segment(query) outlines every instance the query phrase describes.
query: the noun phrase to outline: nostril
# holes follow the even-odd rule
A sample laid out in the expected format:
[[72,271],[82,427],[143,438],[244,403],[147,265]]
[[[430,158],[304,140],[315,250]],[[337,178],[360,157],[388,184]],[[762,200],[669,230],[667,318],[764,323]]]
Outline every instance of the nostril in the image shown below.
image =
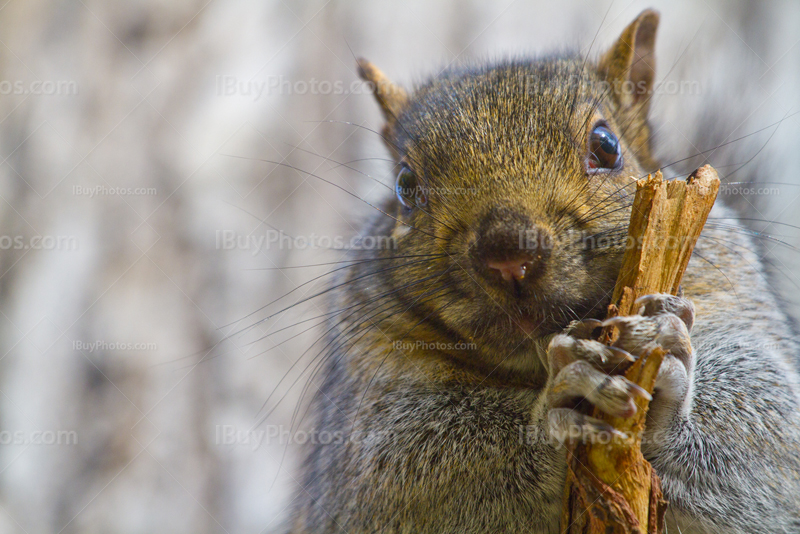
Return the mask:
[[523,280],[528,270],[531,266],[531,261],[527,258],[520,258],[511,260],[499,261],[489,260],[486,264],[490,269],[499,271],[504,281],[510,281],[515,280],[519,281]]
[[470,254],[476,270],[494,282],[504,281],[507,287],[513,287],[520,290],[542,276],[546,270],[552,247],[550,233],[547,228],[534,222],[526,215],[508,208],[495,208],[484,217],[475,232],[476,239],[470,247]]

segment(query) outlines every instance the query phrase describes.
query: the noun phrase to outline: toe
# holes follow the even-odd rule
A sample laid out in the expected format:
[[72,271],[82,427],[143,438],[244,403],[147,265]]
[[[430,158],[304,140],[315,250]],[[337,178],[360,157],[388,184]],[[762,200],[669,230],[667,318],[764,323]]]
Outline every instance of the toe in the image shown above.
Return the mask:
[[635,401],[636,397],[651,399],[648,392],[622,376],[611,376],[598,370],[587,361],[577,361],[563,368],[556,377],[551,388],[548,399],[552,407],[566,407],[577,399],[584,398],[604,412],[617,417],[631,417],[637,410]]
[[549,357],[552,373],[556,374],[567,365],[575,361],[584,360],[607,373],[623,369],[628,364],[635,361],[635,357],[624,349],[619,347],[608,346],[597,341],[582,339],[576,339],[570,336],[559,335],[552,340],[548,348]]
[[640,315],[647,316],[653,316],[663,314],[673,314],[681,318],[690,332],[694,322],[695,308],[691,300],[685,298],[667,294],[660,293],[658,294],[651,294],[640,297],[634,302],[634,306]]

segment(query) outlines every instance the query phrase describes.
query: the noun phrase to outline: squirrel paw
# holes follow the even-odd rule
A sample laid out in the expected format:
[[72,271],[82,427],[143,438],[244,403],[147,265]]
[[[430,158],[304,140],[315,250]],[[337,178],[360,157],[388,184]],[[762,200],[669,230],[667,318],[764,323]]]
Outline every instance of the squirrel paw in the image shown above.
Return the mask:
[[[648,393],[622,376],[610,374],[622,364],[631,361],[658,345],[669,353],[661,366],[655,388],[655,397],[650,405],[648,428],[659,429],[687,397],[693,365],[689,333],[694,321],[694,305],[686,298],[663,294],[640,297],[635,303],[639,308],[639,315],[612,318],[605,321],[589,320],[570,325],[566,335],[556,335],[548,347],[548,361],[552,380],[547,399],[550,409],[548,420],[551,435],[560,441],[610,431],[606,423],[588,416],[575,409],[576,403],[584,399],[609,415],[620,417],[630,417],[636,412],[634,397],[650,398]],[[619,329],[619,337],[613,346],[605,346],[592,338],[598,327],[612,325]]]

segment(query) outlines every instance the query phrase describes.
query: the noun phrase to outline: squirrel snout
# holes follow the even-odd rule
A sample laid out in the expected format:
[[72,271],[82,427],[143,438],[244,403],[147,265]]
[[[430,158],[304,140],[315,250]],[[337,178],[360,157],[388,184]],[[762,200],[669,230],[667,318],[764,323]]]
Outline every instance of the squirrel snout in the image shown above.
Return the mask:
[[486,276],[494,281],[504,284],[511,282],[515,283],[533,280],[543,273],[550,255],[552,238],[547,230],[535,224],[525,215],[509,210],[493,210],[481,223],[477,233],[477,239],[473,247],[473,257],[476,261],[476,267]]

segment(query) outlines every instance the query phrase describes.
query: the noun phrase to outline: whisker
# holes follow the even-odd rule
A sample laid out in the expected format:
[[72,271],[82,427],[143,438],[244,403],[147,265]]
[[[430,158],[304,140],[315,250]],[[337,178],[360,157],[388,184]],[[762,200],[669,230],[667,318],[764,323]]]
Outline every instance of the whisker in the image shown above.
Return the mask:
[[[328,316],[334,317],[351,309],[365,304],[369,304],[377,300],[382,299],[389,295],[402,291],[419,283],[425,282],[436,274],[435,274],[402,286],[398,289],[383,293],[371,298],[364,303],[360,303],[320,315],[309,319],[305,319],[293,324],[271,332],[249,343],[253,344],[268,338],[277,333],[306,322]],[[272,350],[278,346],[276,345],[260,353],[263,354]],[[324,321],[318,324],[324,324]],[[282,344],[289,340],[285,340]],[[294,336],[290,339],[298,336]],[[304,330],[304,332],[309,330]]]
[[439,237],[424,231],[399,219],[367,201],[356,194],[339,185],[316,174],[287,163],[259,158],[252,158],[228,154],[225,156],[242,159],[251,159],[284,167],[307,175],[329,184],[338,189],[355,198],[393,220],[401,224],[435,239],[441,239]]
[[[370,379],[362,395],[353,419],[353,427],[351,427],[351,434],[354,429],[357,418],[364,400],[374,380],[385,363],[391,354],[391,352],[387,352]],[[431,312],[417,323],[410,329],[406,333],[401,336],[401,340],[408,335],[421,324],[427,320],[433,312]],[[441,308],[440,311],[444,311],[456,301],[452,300]]]
[[[258,321],[238,332],[238,334],[257,325],[267,321],[284,312],[300,304],[328,293],[345,285],[350,284],[371,276],[407,266],[431,261],[430,259],[425,259],[421,260],[417,260],[400,265],[390,267],[365,274],[325,289],[309,297],[306,297]],[[345,265],[313,278],[294,288],[288,292],[264,305],[231,324],[235,324],[248,317],[263,310],[305,286],[333,273],[349,268],[349,265]]]
[[766,223],[766,224],[771,225],[786,226],[800,231],[800,226],[790,224],[772,220],[754,218],[740,217],[709,217],[708,220],[734,220],[756,222]]
[[[775,128],[767,139],[757,151],[745,162],[736,169],[730,173],[725,176],[725,180],[738,172],[749,164],[761,153],[777,132],[777,131],[780,126],[780,122]],[[787,114],[788,116],[788,111],[784,116],[785,119]]]
[[[387,314],[402,306],[402,303],[396,303],[385,310],[381,310],[369,317],[364,316],[355,324],[350,327],[341,335],[337,335],[336,339],[344,337],[342,341],[337,341],[336,345],[331,347],[327,354],[338,353],[337,362],[341,360],[362,338],[376,328],[380,330],[379,325],[386,317],[376,322],[371,319],[378,316],[382,313]],[[324,361],[324,357],[315,366],[301,393],[301,398],[306,394],[308,387],[312,384]],[[296,417],[299,413],[300,404],[298,403],[293,416],[291,426],[294,427]],[[357,328],[369,320],[371,324],[362,330]],[[446,286],[436,289],[433,293],[449,289]],[[298,424],[306,416],[302,416],[297,422]],[[428,299],[439,298],[438,294],[436,297],[432,296]],[[348,348],[344,348],[347,344]]]
[[[742,248],[750,253],[752,251],[745,246],[736,242],[715,237],[705,234],[701,234],[700,239],[709,239],[719,244],[738,256],[752,267],[754,272],[757,272],[758,274],[769,287],[774,291],[775,295],[779,295],[778,288],[774,287],[771,282],[764,273],[750,262],[747,259],[744,255],[733,248],[735,246]],[[778,269],[778,271],[797,287],[800,288],[797,283],[788,276],[782,269]],[[734,294],[736,290],[732,287]]]
[[443,257],[447,254],[415,254],[411,255],[393,256],[388,257],[361,259],[343,260],[339,261],[293,266],[260,268],[242,269],[246,271],[260,271],[281,270],[298,269],[342,264],[346,262],[348,267],[352,267],[377,261],[383,261],[399,259],[403,259],[421,257]]
[[774,236],[758,232],[742,226],[736,225],[726,225],[718,223],[713,223],[715,228],[726,229],[739,232],[754,238],[769,241],[775,243],[776,245],[788,248],[796,252],[800,252],[799,248],[792,245],[774,237]]
[[[372,300],[365,303],[360,303],[356,305],[357,309],[332,326],[328,329],[298,357],[296,361],[290,368],[273,391],[276,391],[285,378],[319,341],[326,338],[328,334],[347,321],[362,309],[366,308],[371,304],[377,302],[379,303],[388,296],[392,294],[407,290],[409,288],[427,281],[442,275],[444,271],[440,273],[436,273],[422,279],[414,281],[394,290],[379,295]],[[340,335],[351,329],[356,328],[363,323],[363,318],[352,322]],[[320,352],[312,361],[316,360],[323,353],[335,342],[335,337],[321,348]],[[402,303],[390,303],[390,307],[402,306]],[[262,406],[262,410],[267,404],[272,396],[270,395]],[[302,377],[302,373],[295,381],[293,385]],[[366,313],[372,313],[373,310]]]
[[796,111],[771,124],[735,139],[720,144],[707,150],[698,152],[691,156],[674,161],[658,168],[662,171],[665,169],[694,158],[708,153],[712,153],[718,149],[740,141],[758,134],[775,126],[779,125],[784,121],[800,113],[800,111]]
[[[394,193],[394,188],[388,185],[368,174],[351,166],[313,152],[298,147],[294,147],[300,151],[305,152],[330,162],[337,163],[337,167],[344,167],[372,180],[382,186],[388,189]],[[421,212],[427,215],[440,224],[455,232],[454,229],[442,221],[436,218],[430,213],[414,202],[411,203]]]

